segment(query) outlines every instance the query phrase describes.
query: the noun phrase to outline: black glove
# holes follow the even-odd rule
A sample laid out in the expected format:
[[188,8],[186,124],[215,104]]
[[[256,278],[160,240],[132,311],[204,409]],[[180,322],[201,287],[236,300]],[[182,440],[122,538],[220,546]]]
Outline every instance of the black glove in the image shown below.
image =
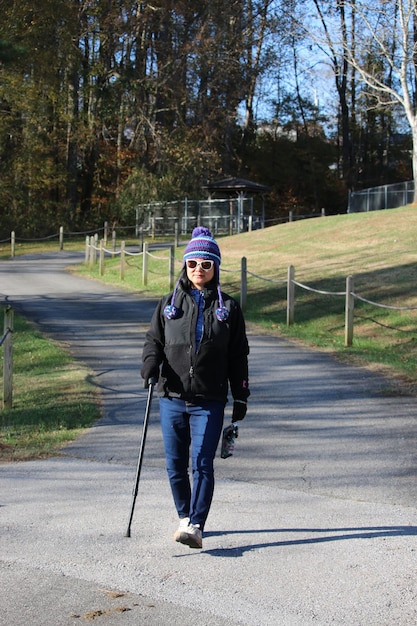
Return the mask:
[[149,361],[145,361],[142,365],[141,371],[141,375],[145,382],[145,388],[147,388],[149,384],[150,379],[154,379],[157,383],[159,376],[159,366],[154,363],[156,362]]
[[233,405],[232,422],[240,421],[243,420],[246,414],[247,410],[247,404],[245,401],[235,400]]

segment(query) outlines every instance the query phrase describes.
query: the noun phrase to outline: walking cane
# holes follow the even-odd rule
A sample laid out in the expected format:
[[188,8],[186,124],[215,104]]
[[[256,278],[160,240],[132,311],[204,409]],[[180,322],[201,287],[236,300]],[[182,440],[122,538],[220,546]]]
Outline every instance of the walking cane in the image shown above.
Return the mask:
[[131,537],[131,525],[133,517],[136,499],[138,493],[138,489],[141,469],[146,438],[153,391],[156,382],[156,378],[150,378],[147,384],[145,381],[145,387],[148,386],[148,394],[142,431],[142,435],[140,444],[138,461],[134,486],[132,495],[132,499],[128,525],[125,535],[125,537]]

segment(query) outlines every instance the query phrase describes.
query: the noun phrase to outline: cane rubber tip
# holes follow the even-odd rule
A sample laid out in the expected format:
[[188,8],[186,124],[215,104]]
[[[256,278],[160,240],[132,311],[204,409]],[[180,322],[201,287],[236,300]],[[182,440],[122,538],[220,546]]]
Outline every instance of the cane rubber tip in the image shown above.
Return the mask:
[[125,537],[130,538],[131,536],[130,531],[128,531],[125,533]]

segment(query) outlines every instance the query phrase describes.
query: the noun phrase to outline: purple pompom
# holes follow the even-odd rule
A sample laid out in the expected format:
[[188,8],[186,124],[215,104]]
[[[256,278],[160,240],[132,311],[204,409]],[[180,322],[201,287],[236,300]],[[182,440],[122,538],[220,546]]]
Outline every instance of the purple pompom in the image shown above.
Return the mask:
[[229,312],[227,308],[223,306],[222,306],[216,309],[216,317],[218,321],[222,322],[227,320],[229,316]]
[[174,319],[178,317],[178,309],[175,305],[171,304],[170,305],[166,305],[164,309],[164,316],[168,319]]
[[205,227],[201,226],[198,226],[193,229],[192,234],[192,239],[193,239],[200,236],[207,237],[212,237],[212,235],[209,229]]

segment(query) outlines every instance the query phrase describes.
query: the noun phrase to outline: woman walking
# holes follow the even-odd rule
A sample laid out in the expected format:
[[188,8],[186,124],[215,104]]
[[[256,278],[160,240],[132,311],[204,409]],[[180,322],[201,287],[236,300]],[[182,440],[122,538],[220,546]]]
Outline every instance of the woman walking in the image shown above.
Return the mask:
[[[202,536],[212,501],[214,488],[214,459],[222,431],[225,407],[229,390],[233,399],[232,422],[245,418],[249,393],[248,380],[248,344],[243,316],[238,302],[221,291],[219,278],[221,258],[219,246],[207,228],[196,227],[185,250],[183,267],[174,291],[161,299],[153,315],[143,349],[141,374],[147,384],[151,378],[157,379],[160,399],[160,417],[168,475],[175,506],[179,517],[179,525],[174,535],[174,540],[194,548],[202,548]],[[192,482],[189,475],[190,452],[191,458]]]

